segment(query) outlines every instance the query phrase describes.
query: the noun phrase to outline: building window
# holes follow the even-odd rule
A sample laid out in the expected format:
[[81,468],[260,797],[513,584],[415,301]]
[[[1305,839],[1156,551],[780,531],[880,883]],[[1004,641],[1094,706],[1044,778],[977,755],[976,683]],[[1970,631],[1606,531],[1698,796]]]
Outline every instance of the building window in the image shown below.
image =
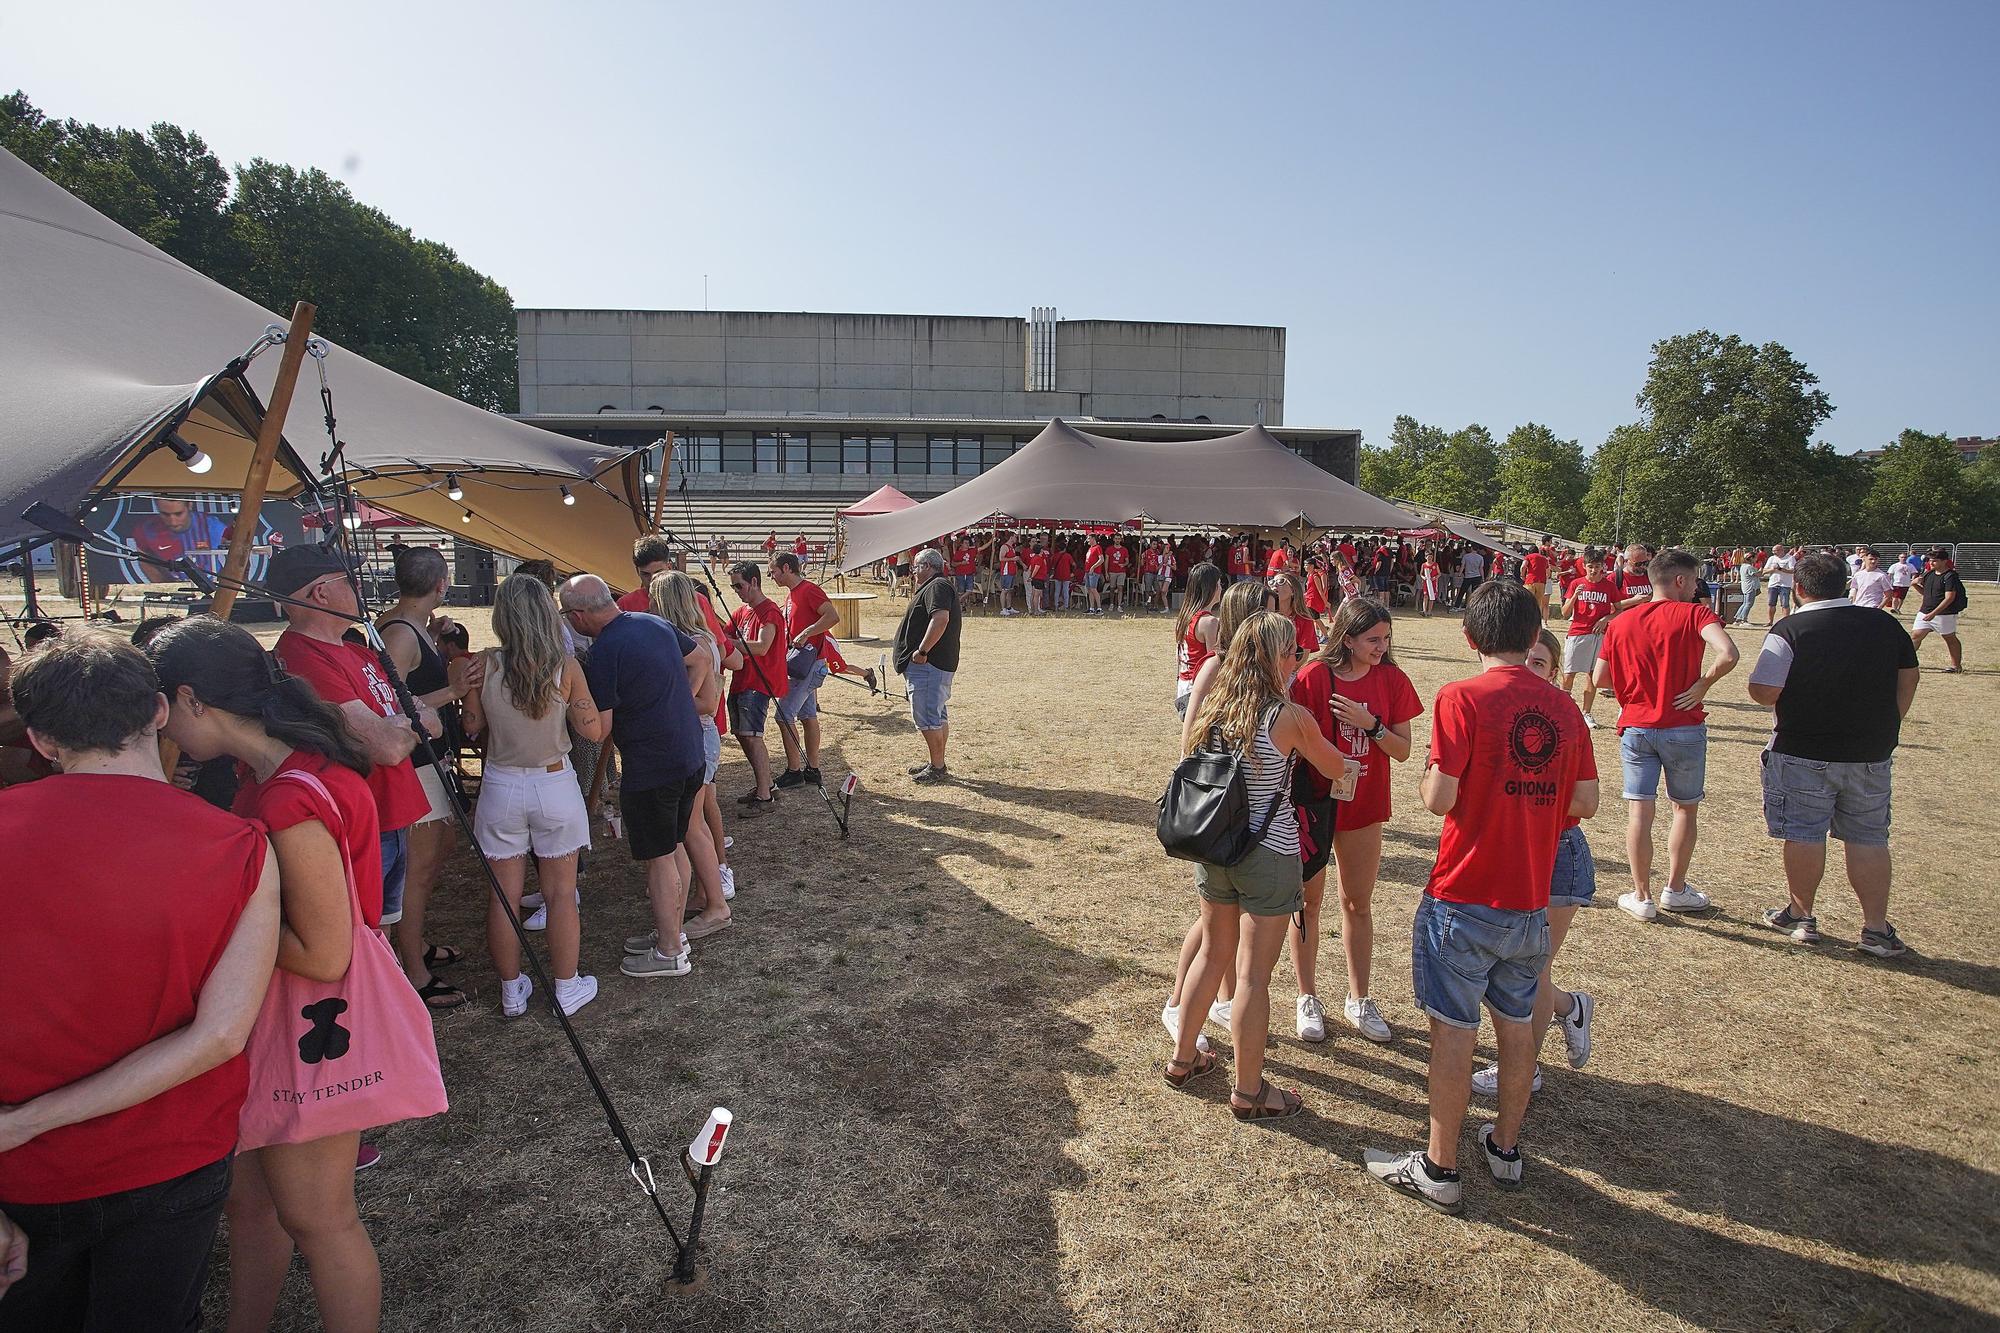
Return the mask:
[[896,447],[894,437],[871,437],[869,441],[870,474],[875,475],[892,475],[896,471],[895,460]]
[[899,438],[895,444],[896,473],[900,475],[921,475],[928,472],[927,446],[924,437],[919,436]]
[[814,433],[810,438],[810,471],[814,474],[839,474],[842,470],[842,443],[838,436],[827,433]]
[[807,435],[798,433],[785,433],[780,436],[783,472],[788,475],[803,475],[809,471],[808,461],[809,439]]
[[759,433],[755,438],[755,471],[760,474],[776,474],[780,469],[779,437],[774,434]]
[[980,472],[982,455],[981,441],[977,438],[959,438],[956,443],[956,474],[962,476],[976,475]]
[[932,435],[929,441],[929,471],[935,475],[949,475],[953,472],[955,456],[955,437]]
[[1013,437],[990,435],[984,437],[983,448],[984,468],[991,468],[1006,460],[1014,450]]
[[746,474],[755,471],[752,440],[749,432],[725,432],[721,441],[721,451],[722,469],[723,473]]
[[849,436],[843,438],[841,445],[841,471],[847,475],[866,474],[869,470],[869,442],[865,436]]

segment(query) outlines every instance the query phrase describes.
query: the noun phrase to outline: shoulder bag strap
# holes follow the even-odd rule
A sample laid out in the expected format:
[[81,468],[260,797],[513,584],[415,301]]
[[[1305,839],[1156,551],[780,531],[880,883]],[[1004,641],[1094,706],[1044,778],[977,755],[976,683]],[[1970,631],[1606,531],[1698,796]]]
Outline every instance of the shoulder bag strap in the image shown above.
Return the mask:
[[289,779],[317,793],[331,812],[338,827],[329,829],[341,859],[347,884],[352,920],[355,925],[366,929],[365,917],[360,902],[353,868],[345,843],[345,818],[336,799],[318,776],[310,772],[294,769],[288,769],[276,774],[272,780]]
[[[1284,756],[1284,776],[1275,789],[1267,807],[1263,823],[1256,833],[1255,838],[1260,840],[1268,830],[1275,817],[1280,801],[1290,799],[1292,768],[1296,761],[1293,756]],[[1260,735],[1267,735],[1269,728],[1274,721],[1282,705],[1275,705],[1261,724]]]

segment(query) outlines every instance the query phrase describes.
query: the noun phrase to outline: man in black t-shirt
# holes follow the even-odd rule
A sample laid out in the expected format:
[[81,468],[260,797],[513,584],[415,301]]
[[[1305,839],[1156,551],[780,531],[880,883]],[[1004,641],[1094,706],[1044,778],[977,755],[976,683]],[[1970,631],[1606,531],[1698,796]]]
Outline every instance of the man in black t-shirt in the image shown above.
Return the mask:
[[949,579],[943,578],[946,563],[940,551],[929,547],[915,554],[912,577],[916,588],[896,635],[892,657],[897,671],[906,677],[914,721],[928,748],[928,760],[907,770],[919,784],[941,782],[947,779],[945,749],[949,731],[947,706],[959,657],[962,616],[959,598]]
[[1953,674],[1962,670],[1962,647],[1957,631],[1957,616],[1966,608],[1967,596],[1963,580],[1956,570],[1950,549],[1941,547],[1932,551],[1928,558],[1926,570],[1919,580],[1920,608],[1913,624],[1913,641],[1918,645],[1934,631],[1945,641],[1951,664],[1945,671]]
[[1863,924],[1858,949],[1879,957],[1895,957],[1907,951],[1886,917],[1891,881],[1889,837],[1892,757],[1919,682],[1915,647],[1897,619],[1851,603],[1845,594],[1849,572],[1840,557],[1820,552],[1798,560],[1796,574],[1797,610],[1770,628],[1749,678],[1750,697],[1776,709],[1773,736],[1763,758],[1764,810],[1769,834],[1782,840],[1789,901],[1764,913],[1764,921],[1802,945],[1820,942],[1813,904],[1825,867],[1827,833],[1843,840],[1848,877],[1862,908]]

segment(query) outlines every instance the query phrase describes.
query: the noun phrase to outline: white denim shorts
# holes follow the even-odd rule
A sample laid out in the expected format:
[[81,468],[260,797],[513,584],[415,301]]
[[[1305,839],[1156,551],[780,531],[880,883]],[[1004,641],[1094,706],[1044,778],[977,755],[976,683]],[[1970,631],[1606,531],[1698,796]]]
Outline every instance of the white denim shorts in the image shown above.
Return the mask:
[[590,847],[589,819],[574,769],[566,759],[555,771],[488,764],[483,771],[473,828],[482,851],[492,859],[508,859],[532,854],[542,858],[556,858]]

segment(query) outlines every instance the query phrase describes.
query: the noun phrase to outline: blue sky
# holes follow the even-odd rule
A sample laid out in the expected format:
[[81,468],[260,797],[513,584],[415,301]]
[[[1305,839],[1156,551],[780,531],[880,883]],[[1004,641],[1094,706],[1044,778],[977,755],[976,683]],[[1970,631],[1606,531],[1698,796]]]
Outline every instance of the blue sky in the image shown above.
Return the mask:
[[125,125],[169,119],[203,135],[226,163],[261,156],[342,174],[359,196],[503,282],[522,306],[697,307],[749,309],[1018,314],[1051,303],[1065,316],[1284,324],[1288,329],[1287,421],[1359,427],[1379,443],[1398,412],[1443,425],[1545,423],[1591,448],[1634,411],[1652,341],[1702,327],[1785,344],[1816,372],[1839,409],[1822,432],[1842,450],[1878,446],[1906,425],[1958,434],[2000,434],[1999,139],[1991,89],[2000,7],[1991,4],[1091,5],[340,4],[259,8],[219,22],[212,8],[69,3],[0,15],[0,80],[52,114]]

